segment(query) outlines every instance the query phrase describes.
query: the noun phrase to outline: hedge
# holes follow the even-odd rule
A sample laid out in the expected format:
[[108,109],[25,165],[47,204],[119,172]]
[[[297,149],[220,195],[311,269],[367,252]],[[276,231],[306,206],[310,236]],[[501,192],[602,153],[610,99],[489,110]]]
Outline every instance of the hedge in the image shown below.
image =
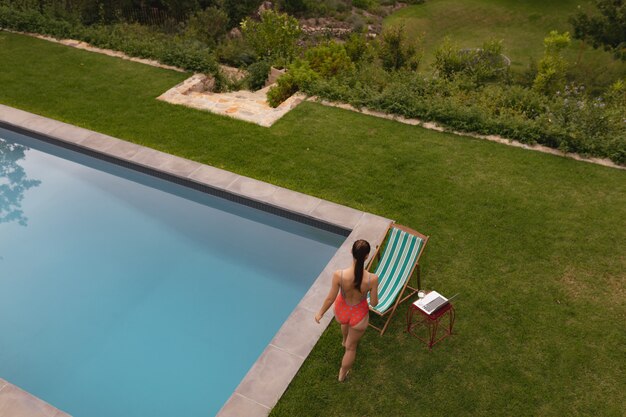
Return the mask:
[[130,56],[157,60],[163,64],[175,66],[190,71],[218,75],[218,66],[213,54],[213,51],[200,42],[158,32],[137,24],[122,24],[85,26],[79,23],[70,23],[66,21],[56,19],[32,10],[19,11],[5,6],[0,6],[0,29],[4,29],[48,35],[59,39],[70,38],[87,42],[94,46],[123,52]]

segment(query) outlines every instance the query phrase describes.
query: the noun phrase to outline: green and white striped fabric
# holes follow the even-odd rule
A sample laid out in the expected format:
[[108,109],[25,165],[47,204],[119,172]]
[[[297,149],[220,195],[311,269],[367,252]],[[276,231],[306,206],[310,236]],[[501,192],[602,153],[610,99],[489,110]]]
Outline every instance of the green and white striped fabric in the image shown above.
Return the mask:
[[[394,227],[391,230],[390,238],[380,261],[374,273],[379,277],[379,304],[372,308],[381,314],[385,312],[394,304],[399,292],[403,289],[406,282],[420,252],[423,245],[423,240],[419,237],[401,230]],[[369,304],[370,298],[368,293],[368,302]]]

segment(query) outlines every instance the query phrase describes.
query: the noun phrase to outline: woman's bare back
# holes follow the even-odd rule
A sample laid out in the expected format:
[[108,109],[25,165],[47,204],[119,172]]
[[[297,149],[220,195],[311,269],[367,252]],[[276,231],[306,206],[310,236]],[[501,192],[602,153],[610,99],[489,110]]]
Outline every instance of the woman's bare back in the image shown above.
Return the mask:
[[363,271],[363,276],[361,284],[361,290],[359,291],[354,284],[354,268],[348,268],[341,271],[341,279],[340,281],[346,302],[352,305],[358,304],[366,295],[371,288],[371,274],[367,271]]

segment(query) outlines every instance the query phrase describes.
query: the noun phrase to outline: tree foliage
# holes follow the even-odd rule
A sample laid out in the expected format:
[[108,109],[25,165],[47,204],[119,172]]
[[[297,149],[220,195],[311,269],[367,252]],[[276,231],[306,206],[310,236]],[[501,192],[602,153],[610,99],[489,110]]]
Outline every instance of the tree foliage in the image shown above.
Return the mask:
[[18,162],[25,157],[25,153],[28,149],[25,145],[8,142],[0,137],[0,223],[12,222],[14,221],[21,225],[26,226],[28,220],[21,207],[21,203],[24,198],[24,193],[29,189],[40,185],[42,181],[36,180],[28,179],[25,170]]
[[548,94],[552,94],[564,87],[566,79],[567,69],[567,63],[560,53],[569,45],[571,41],[569,33],[567,32],[561,34],[556,31],[551,31],[549,35],[544,40],[544,57],[539,61],[538,68],[538,72],[533,83],[533,88],[537,91]]
[[412,70],[416,70],[419,64],[421,56],[419,52],[416,44],[408,39],[402,25],[392,27],[383,31],[379,45],[379,56],[385,69],[389,71],[398,70],[404,68],[408,68]]
[[469,48],[461,49],[454,43],[449,38],[445,38],[443,42],[435,51],[435,61],[434,66],[439,76],[447,79],[451,79],[458,76],[462,76],[466,77],[474,83],[478,84],[504,77],[508,69],[508,61],[502,54],[502,41],[494,39],[484,42],[481,48]]
[[569,20],[575,30],[573,34],[574,38],[590,42],[594,48],[603,47],[606,51],[611,51],[616,59],[626,60],[626,1],[622,0],[597,0],[596,5],[600,14],[591,15],[585,12],[579,7],[577,13]]
[[210,46],[215,46],[223,35],[227,33],[229,18],[225,11],[214,6],[212,6],[196,13],[190,17],[187,23],[185,33],[190,37],[201,41]]
[[279,13],[272,10],[266,10],[261,13],[260,22],[250,18],[246,18],[241,24],[242,32],[244,37],[256,52],[258,56],[276,65],[284,67],[288,65],[294,58],[298,49],[297,42],[300,37],[302,32],[297,20],[284,13]]

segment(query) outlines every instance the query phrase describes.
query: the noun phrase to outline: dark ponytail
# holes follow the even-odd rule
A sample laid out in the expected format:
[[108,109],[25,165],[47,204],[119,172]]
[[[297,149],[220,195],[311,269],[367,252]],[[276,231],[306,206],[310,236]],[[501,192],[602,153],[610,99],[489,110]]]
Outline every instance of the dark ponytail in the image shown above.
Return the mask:
[[355,264],[354,275],[354,284],[355,288],[361,291],[361,285],[363,277],[364,269],[364,263],[366,258],[370,251],[370,246],[368,242],[362,239],[356,241],[353,245],[352,250],[352,254],[356,261]]

